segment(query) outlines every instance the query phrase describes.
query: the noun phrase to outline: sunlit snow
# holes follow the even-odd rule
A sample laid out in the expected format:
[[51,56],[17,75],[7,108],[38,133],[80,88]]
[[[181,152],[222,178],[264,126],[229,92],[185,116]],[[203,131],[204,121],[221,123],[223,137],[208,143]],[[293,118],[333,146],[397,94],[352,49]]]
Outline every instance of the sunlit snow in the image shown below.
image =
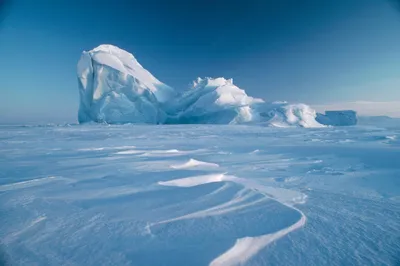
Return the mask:
[[0,126],[1,171],[0,176],[0,229],[2,261],[15,265],[398,265],[400,251],[400,127],[380,128],[372,126],[330,127],[313,129],[218,125],[78,125],[50,126]]

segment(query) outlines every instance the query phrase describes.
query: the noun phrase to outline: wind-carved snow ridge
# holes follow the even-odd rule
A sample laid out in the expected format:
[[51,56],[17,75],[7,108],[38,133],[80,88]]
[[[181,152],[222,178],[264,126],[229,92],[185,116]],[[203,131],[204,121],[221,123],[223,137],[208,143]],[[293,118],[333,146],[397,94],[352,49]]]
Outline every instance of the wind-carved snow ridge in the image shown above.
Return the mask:
[[195,159],[191,159],[184,164],[174,165],[169,166],[174,169],[185,169],[201,167],[212,168],[219,167],[219,165],[214,163],[210,163],[196,160]]
[[48,176],[50,177],[46,177],[34,179],[9,184],[1,185],[0,186],[0,192],[18,189],[24,188],[41,185],[44,184],[54,181],[55,181],[58,179],[54,176]]
[[299,211],[302,217],[294,224],[275,233],[264,235],[257,237],[247,237],[238,239],[233,247],[215,259],[210,263],[210,266],[229,265],[240,265],[248,261],[251,257],[255,255],[263,248],[274,241],[275,241],[291,232],[304,226],[306,222],[306,216],[299,210],[297,208],[291,207],[295,210]]
[[232,79],[218,78],[199,78],[193,82],[193,86],[183,93],[179,93],[156,78],[148,71],[142,67],[132,54],[112,45],[101,45],[88,52],[84,51],[78,63],[77,69],[80,99],[80,105],[78,115],[79,122],[83,123],[92,121],[100,123],[118,124],[129,123],[162,124],[257,124],[278,127],[298,126],[305,127],[322,127],[316,120],[316,111],[304,104],[289,104],[285,102],[266,103],[261,99],[248,96],[245,91],[234,85]]
[[[178,221],[178,220],[198,218],[208,216],[217,215],[247,207],[266,199],[274,200],[299,213],[300,217],[298,221],[290,226],[273,233],[252,237],[245,237],[237,239],[235,244],[229,249],[211,262],[209,266],[230,265],[241,265],[246,262],[259,252],[263,248],[293,231],[298,229],[304,226],[306,222],[306,217],[303,212],[293,205],[304,203],[307,196],[303,193],[281,188],[277,188],[261,185],[256,182],[246,179],[224,174],[213,174],[209,175],[196,176],[161,182],[157,183],[163,186],[190,187],[202,185],[210,183],[221,182],[232,182],[243,185],[244,189],[256,191],[264,195],[264,199],[249,203],[241,203],[246,201],[246,196],[239,197],[223,204],[193,213],[148,225],[145,229],[151,233],[151,226]],[[242,190],[240,193],[243,194]]]

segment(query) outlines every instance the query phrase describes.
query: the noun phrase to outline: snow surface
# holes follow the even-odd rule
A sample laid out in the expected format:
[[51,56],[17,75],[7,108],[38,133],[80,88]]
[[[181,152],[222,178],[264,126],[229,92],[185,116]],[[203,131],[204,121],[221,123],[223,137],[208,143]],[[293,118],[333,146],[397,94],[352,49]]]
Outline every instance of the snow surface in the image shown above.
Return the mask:
[[0,177],[0,262],[6,265],[65,265],[397,265],[399,261],[400,203],[400,127],[329,127],[312,129],[217,125],[93,125],[40,126],[0,126]]
[[200,167],[219,167],[219,165],[214,163],[210,163],[196,160],[194,159],[190,159],[190,160],[183,164],[177,165],[171,165],[171,168],[178,169],[184,169]]
[[133,55],[113,45],[101,45],[88,52],[84,52],[79,60],[77,69],[80,99],[80,105],[78,115],[79,122],[83,123],[92,121],[102,123],[114,124],[135,123],[158,124],[239,124],[252,123],[280,127],[296,126],[307,127],[322,127],[316,120],[316,111],[304,104],[289,104],[285,102],[273,103],[266,103],[262,100],[248,96],[245,91],[234,85],[232,79],[218,78],[198,78],[187,91],[180,93],[161,82],[139,64]]
[[339,126],[352,126],[357,124],[357,114],[355,111],[351,110],[344,110],[340,111],[325,111],[325,114],[319,114],[318,112],[316,119],[319,123],[326,125]]

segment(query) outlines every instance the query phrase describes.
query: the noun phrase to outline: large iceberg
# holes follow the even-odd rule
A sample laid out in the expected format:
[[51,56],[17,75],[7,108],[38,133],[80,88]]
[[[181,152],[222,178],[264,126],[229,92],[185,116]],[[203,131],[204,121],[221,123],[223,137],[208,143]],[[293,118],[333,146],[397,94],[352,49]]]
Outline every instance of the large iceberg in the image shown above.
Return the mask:
[[88,52],[84,51],[78,63],[77,71],[79,87],[80,101],[78,119],[80,123],[94,121],[94,122],[115,124],[126,123],[167,124],[243,124],[254,123],[268,126],[285,127],[289,126],[318,127],[324,126],[316,121],[316,112],[308,106],[303,104],[289,104],[285,102],[279,102],[267,103],[260,99],[248,96],[245,91],[234,85],[232,79],[218,78],[198,78],[188,90],[179,93],[172,88],[161,82],[139,64],[133,55],[113,45],[101,45]]
[[133,55],[117,47],[110,45],[100,45],[100,46],[88,52],[84,51],[78,63],[77,69],[80,99],[80,105],[78,115],[78,119],[80,123],[92,121],[96,122],[115,123],[149,123],[153,124],[165,122],[166,115],[163,110],[162,106],[173,98],[176,94],[172,88],[162,83],[140,65]]

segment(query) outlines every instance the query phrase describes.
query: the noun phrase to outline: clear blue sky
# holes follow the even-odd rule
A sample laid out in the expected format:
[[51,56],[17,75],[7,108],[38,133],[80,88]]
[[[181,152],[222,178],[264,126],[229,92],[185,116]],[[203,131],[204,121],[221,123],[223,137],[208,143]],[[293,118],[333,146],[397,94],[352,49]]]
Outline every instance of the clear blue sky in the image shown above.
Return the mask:
[[236,85],[246,90],[248,94],[268,100],[283,100],[313,104],[363,100],[368,101],[387,101],[400,100],[400,12],[385,0],[249,0],[245,1],[191,0],[128,1],[120,0],[57,0],[15,0],[7,3],[1,12],[0,29],[0,89],[3,95],[0,99],[0,116],[2,121],[76,122],[78,99],[76,65],[82,51],[91,49],[100,44],[107,43],[116,45],[133,53],[140,63],[162,81],[173,87],[182,88],[198,76],[204,76],[233,78]]

